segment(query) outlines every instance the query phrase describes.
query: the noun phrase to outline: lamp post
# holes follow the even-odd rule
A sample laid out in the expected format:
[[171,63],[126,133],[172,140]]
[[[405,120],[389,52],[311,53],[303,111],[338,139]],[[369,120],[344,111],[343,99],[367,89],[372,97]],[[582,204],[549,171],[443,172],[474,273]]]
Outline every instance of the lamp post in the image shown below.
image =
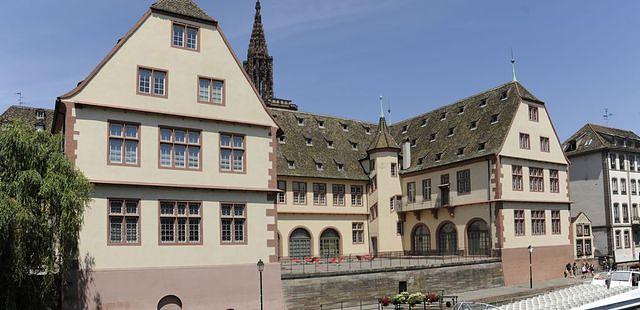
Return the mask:
[[532,282],[532,256],[533,248],[530,244],[528,247],[529,257],[529,265],[530,285],[530,289],[534,288],[533,287]]
[[259,261],[257,263],[257,268],[259,272],[260,290],[260,309],[263,310],[263,280],[262,273],[264,270],[264,264],[262,260],[260,258]]

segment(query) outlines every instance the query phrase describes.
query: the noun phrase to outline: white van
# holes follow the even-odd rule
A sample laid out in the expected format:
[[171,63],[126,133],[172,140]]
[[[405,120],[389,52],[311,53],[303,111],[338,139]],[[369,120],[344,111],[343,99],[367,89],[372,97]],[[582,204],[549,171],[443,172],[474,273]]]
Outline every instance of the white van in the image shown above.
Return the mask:
[[640,271],[615,271],[611,273],[610,279],[609,288],[620,287],[618,286],[628,287],[632,287],[637,288],[640,281]]

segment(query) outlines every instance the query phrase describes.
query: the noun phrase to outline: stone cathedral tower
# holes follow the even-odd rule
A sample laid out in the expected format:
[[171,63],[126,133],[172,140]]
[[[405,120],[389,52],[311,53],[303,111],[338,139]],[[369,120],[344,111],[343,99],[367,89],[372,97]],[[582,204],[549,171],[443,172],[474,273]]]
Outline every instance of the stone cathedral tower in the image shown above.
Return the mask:
[[251,78],[264,102],[268,104],[272,101],[274,93],[273,90],[273,58],[269,54],[262,22],[261,13],[261,5],[259,0],[257,0],[255,8],[256,9],[252,33],[249,44],[247,59],[244,63],[244,68]]

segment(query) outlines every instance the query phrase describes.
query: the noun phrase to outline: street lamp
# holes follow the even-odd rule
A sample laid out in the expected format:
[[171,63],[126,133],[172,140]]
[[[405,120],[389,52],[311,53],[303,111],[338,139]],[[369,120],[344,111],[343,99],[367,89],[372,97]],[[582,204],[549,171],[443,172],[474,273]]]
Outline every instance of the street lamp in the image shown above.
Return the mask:
[[534,288],[533,287],[532,282],[532,258],[533,248],[530,244],[528,247],[529,257],[529,265],[530,285],[530,289]]
[[259,261],[257,263],[257,268],[259,272],[260,290],[260,309],[263,310],[263,280],[262,273],[264,270],[264,264],[262,260],[260,258]]

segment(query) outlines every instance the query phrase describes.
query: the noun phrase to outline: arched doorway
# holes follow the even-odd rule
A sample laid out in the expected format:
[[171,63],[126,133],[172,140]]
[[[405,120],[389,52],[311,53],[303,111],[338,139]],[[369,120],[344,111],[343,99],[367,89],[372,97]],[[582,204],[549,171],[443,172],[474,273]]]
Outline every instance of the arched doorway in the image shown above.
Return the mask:
[[453,255],[457,254],[457,233],[456,228],[454,224],[449,222],[443,225],[442,225],[438,232],[438,249],[440,254]]
[[340,236],[336,230],[330,228],[323,231],[320,237],[320,253],[321,257],[336,257],[340,255]]
[[412,248],[412,255],[428,255],[430,250],[430,233],[428,227],[424,224],[417,224],[414,228],[411,236]]
[[478,219],[473,221],[469,224],[467,228],[468,248],[469,255],[489,255],[490,251],[490,243],[489,228],[486,222],[482,219]]
[[172,295],[170,295],[163,297],[158,303],[157,310],[181,310],[182,308],[182,303],[180,299],[176,296]]
[[305,257],[311,257],[311,237],[308,231],[302,228],[296,228],[291,234],[289,238],[289,258],[297,258],[301,259]]

